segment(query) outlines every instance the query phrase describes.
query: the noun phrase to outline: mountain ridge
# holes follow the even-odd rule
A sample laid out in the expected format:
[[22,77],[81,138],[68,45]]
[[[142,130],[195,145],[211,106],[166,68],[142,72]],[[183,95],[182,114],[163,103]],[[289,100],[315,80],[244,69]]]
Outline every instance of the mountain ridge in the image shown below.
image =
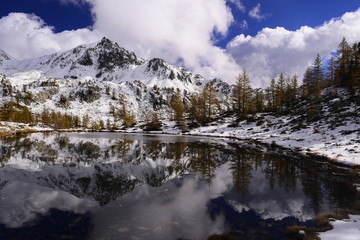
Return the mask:
[[[9,55],[0,49],[0,73],[7,75],[11,75],[18,72],[25,72],[35,70],[44,72],[47,77],[52,78],[75,79],[83,77],[90,77],[102,81],[109,81],[117,83],[122,82],[131,82],[138,80],[142,82],[149,87],[156,85],[160,87],[166,87],[183,89],[193,91],[195,86],[203,85],[204,82],[210,81],[199,74],[195,74],[184,68],[169,64],[165,60],[158,58],[147,60],[137,57],[135,53],[127,50],[116,43],[104,37],[102,40],[91,44],[81,45],[67,51],[51,54],[36,58],[18,61],[13,58],[7,57]],[[1,60],[3,54],[7,62]]]
[[19,61],[11,58],[4,52],[3,56],[8,60],[0,65],[0,93],[3,97],[0,101],[1,106],[6,108],[6,104],[13,103],[20,104],[19,108],[28,109],[34,117],[38,115],[46,116],[49,111],[80,118],[82,122],[88,118],[91,123],[107,122],[107,128],[118,128],[124,117],[121,112],[126,112],[134,118],[136,122],[148,119],[151,114],[155,113],[162,119],[171,119],[173,112],[171,102],[178,88],[184,104],[188,104],[192,94],[199,93],[208,83],[212,83],[222,100],[219,104],[227,104],[228,99],[227,95],[231,92],[231,86],[219,79],[206,79],[199,74],[195,74],[182,67],[172,65],[159,58],[154,58],[148,61],[138,57],[134,52],[129,51],[108,39],[104,37],[102,40],[91,44],[81,45],[67,51],[26,60]]

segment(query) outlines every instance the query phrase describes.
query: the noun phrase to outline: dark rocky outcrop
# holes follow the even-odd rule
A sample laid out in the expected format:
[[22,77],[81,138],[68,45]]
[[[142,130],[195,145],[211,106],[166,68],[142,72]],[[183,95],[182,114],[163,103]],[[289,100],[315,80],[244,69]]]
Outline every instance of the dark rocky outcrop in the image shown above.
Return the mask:
[[123,68],[129,65],[139,65],[143,64],[143,60],[138,59],[134,52],[127,51],[126,49],[122,48],[116,43],[114,43],[107,38],[104,38],[95,46],[94,50],[98,56],[97,62],[98,60],[98,69],[101,70],[110,71],[117,67]]

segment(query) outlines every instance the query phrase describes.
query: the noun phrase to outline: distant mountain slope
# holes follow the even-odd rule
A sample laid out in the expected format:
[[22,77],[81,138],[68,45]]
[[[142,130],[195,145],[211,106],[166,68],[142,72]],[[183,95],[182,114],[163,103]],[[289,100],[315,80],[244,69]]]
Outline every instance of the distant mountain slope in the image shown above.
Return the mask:
[[4,67],[7,66],[9,64],[10,64],[15,61],[16,61],[16,60],[5,52],[0,49],[0,69],[3,65]]
[[32,114],[42,114],[46,112],[58,112],[81,118],[79,119],[90,118],[90,123],[102,121],[115,126],[122,119],[121,108],[135,117],[137,121],[144,121],[155,111],[161,119],[170,119],[172,114],[170,101],[178,88],[185,102],[190,103],[191,94],[200,91],[207,83],[212,82],[221,99],[220,104],[226,104],[231,89],[230,85],[218,79],[206,79],[200,75],[191,72],[181,67],[171,65],[162,59],[156,58],[147,61],[106,38],[104,38],[99,42],[87,45],[82,45],[67,51],[32,59],[18,61],[1,50],[0,54],[0,106],[10,102],[15,102],[29,109]]
[[171,65],[161,59],[157,58],[146,61],[138,57],[133,53],[123,48],[106,38],[96,43],[87,45],[82,45],[68,51],[27,60],[18,61],[10,57],[3,51],[0,52],[0,73],[9,75],[20,72],[35,70],[44,72],[47,77],[69,79],[75,79],[83,77],[90,77],[98,80],[115,82],[117,83],[126,81],[131,82],[138,80],[151,87],[155,85],[159,87],[176,88],[192,91],[199,85],[206,81],[202,76],[196,75],[181,67]]

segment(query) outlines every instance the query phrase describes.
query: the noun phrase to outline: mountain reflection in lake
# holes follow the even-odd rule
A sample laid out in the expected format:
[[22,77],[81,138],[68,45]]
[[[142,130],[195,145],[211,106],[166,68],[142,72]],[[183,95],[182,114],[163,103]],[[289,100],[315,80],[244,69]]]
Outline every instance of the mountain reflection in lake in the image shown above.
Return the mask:
[[339,208],[351,208],[357,191],[349,183],[354,177],[350,169],[333,167],[325,163],[257,146],[252,146],[229,140],[174,136],[155,136],[100,133],[56,133],[52,134],[33,134],[20,138],[9,138],[1,141],[0,158],[0,239],[174,239],[206,239],[209,235],[217,233],[228,233],[241,239],[291,239],[285,232],[287,226],[296,224],[301,225],[313,225],[311,220],[317,213],[333,211]]

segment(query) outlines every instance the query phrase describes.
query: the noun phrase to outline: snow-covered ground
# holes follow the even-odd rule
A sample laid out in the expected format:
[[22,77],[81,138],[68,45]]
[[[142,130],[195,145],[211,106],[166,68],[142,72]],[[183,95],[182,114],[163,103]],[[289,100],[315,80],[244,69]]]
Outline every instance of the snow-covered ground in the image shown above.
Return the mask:
[[190,130],[189,134],[196,135],[202,135],[224,137],[229,137],[247,140],[257,140],[264,143],[271,144],[275,144],[287,148],[299,151],[305,154],[309,153],[323,156],[335,161],[350,165],[360,165],[360,123],[350,122],[344,126],[336,127],[332,130],[329,125],[319,125],[316,123],[310,124],[303,128],[295,130],[293,125],[289,123],[292,118],[282,117],[276,118],[269,115],[264,117],[265,123],[261,124],[258,122],[246,123],[245,121],[234,127],[229,127],[230,119],[224,123],[211,126],[202,127]]
[[332,230],[325,232],[319,234],[319,237],[323,240],[359,240],[360,238],[360,216],[358,215],[349,215],[350,219],[346,220],[339,220],[332,222],[331,223],[334,228]]

